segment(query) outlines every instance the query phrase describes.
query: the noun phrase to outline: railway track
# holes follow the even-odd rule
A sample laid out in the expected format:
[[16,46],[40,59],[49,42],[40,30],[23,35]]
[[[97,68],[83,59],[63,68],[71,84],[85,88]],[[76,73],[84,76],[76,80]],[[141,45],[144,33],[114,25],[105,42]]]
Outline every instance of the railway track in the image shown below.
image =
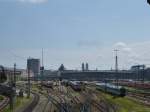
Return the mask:
[[70,99],[71,97],[72,102],[75,104],[81,103],[80,99],[77,97],[72,95],[71,93],[73,93],[75,91],[70,88],[67,88],[68,93],[66,94]]
[[36,93],[32,93],[34,96],[34,98],[30,105],[25,109],[24,108],[23,112],[32,112],[34,108],[35,108],[39,101],[39,97],[40,98],[38,94]]
[[[53,89],[55,90],[49,89],[49,95],[50,101],[51,101],[53,105],[55,105],[58,111],[60,112],[92,112],[91,108],[95,108],[96,110],[96,112],[116,112],[116,111],[114,107],[114,105],[109,104],[106,100],[99,96],[99,92],[95,92],[94,90],[89,90],[80,92],[80,96],[78,97],[77,97],[72,94],[73,93],[77,92],[75,91],[71,88],[67,87],[67,92],[60,91],[58,88]],[[95,94],[96,95],[98,99],[102,99],[100,100],[94,100],[93,98],[93,94]],[[78,110],[75,111],[74,108],[75,110],[78,104],[78,109],[80,110],[76,111]],[[81,97],[84,99],[82,101],[79,97]],[[68,98],[67,100],[65,99]]]
[[[60,106],[59,102],[55,97],[56,94],[55,94],[53,89],[51,88],[49,88],[45,87],[43,88],[47,90],[47,94],[46,94],[42,92],[39,92],[46,97],[47,99],[48,97],[48,100],[46,104],[45,105],[45,110],[44,108],[43,112],[45,112],[45,111],[47,107],[48,106],[50,106],[49,111],[50,112],[56,112],[56,110],[58,110]],[[47,104],[51,104],[49,105]],[[53,108],[52,109],[52,107],[53,107]]]
[[[112,104],[105,99],[101,93],[101,97],[100,94],[98,91],[93,90],[89,88],[86,88],[88,92],[87,92],[91,97],[91,103],[96,109],[97,107],[97,111],[100,112],[117,112],[117,110],[114,104]],[[94,98],[93,100],[94,95],[96,95],[96,99],[99,99],[97,102]]]
[[6,97],[4,99],[0,104],[0,112],[2,112],[4,109],[9,103],[9,99],[10,98]]
[[52,95],[49,95],[50,101],[58,108],[59,112],[70,112],[70,108],[69,104],[65,98],[65,94],[60,93],[59,91],[55,92],[54,91],[50,91],[50,94]]
[[137,99],[144,104],[148,106],[150,106],[150,96],[149,96],[142,94],[138,93],[128,92],[128,96],[133,98],[137,100]]
[[97,108],[99,112],[107,112],[106,109],[106,107],[103,107],[105,106],[93,100],[92,103],[93,106]]
[[[80,107],[83,107],[81,106],[85,104],[82,102],[81,101],[78,97],[74,96],[75,95],[71,94],[76,92],[71,88],[69,87],[65,88],[68,90],[66,92],[65,90],[63,91],[58,87],[53,90],[50,90],[50,92],[52,99],[56,101],[57,99],[57,105],[59,105],[60,111],[64,112],[68,112],[73,111],[74,107],[75,109],[78,104],[78,106],[81,105]],[[67,96],[67,101],[66,99]]]
[[60,100],[60,112],[70,112],[71,110],[69,104],[70,103],[66,100],[65,95],[59,94],[57,94],[57,96]]

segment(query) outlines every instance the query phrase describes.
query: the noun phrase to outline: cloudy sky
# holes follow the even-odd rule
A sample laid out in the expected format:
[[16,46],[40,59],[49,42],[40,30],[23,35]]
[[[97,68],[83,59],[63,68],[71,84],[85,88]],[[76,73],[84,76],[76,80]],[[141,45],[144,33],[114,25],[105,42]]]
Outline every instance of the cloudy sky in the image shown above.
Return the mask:
[[26,60],[28,57],[41,58],[41,52],[43,47],[44,51],[44,64],[47,69],[57,69],[62,62],[69,69],[81,69],[81,62],[89,62],[89,69],[107,69],[114,68],[114,49],[119,49],[118,55],[119,57],[119,69],[128,69],[131,65],[138,64],[146,64],[148,67],[150,64],[150,6],[146,2],[146,0],[0,0],[0,64],[2,65],[11,67],[15,62],[19,68],[26,68]]

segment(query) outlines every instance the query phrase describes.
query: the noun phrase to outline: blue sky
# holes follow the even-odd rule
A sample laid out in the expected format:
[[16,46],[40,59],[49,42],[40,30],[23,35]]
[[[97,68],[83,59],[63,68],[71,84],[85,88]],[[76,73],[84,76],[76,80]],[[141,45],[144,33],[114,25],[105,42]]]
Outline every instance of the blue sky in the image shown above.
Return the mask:
[[[26,58],[30,56],[37,58],[41,58],[41,49],[44,48],[44,63],[47,69],[57,69],[62,62],[68,68],[72,68],[79,69],[82,62],[89,62],[91,69],[99,68],[102,69],[109,69],[114,67],[114,56],[113,49],[117,48],[120,49],[120,68],[127,68],[133,64],[138,63],[144,63],[149,64],[149,49],[148,49],[150,41],[149,37],[150,33],[150,6],[146,4],[146,0],[117,0],[113,1],[107,0],[0,0],[0,52],[1,50],[0,60],[1,64],[7,66],[12,66],[15,61],[19,68],[26,68]],[[144,59],[140,58],[144,55]],[[129,62],[126,60],[133,60]]]

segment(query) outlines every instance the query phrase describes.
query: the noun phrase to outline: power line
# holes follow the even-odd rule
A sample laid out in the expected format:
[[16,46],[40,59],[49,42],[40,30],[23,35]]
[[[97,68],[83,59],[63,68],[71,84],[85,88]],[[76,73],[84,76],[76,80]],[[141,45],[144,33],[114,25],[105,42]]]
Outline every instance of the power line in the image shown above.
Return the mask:
[[19,59],[24,60],[26,61],[27,59],[27,57],[25,57],[18,55],[13,52],[9,50],[7,50],[9,54],[10,54],[14,57]]

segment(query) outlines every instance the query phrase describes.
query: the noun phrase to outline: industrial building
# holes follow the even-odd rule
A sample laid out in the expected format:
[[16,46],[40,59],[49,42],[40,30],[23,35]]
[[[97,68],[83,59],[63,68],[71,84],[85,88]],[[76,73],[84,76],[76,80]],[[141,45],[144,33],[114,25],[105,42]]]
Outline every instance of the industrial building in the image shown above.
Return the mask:
[[130,70],[116,70],[118,71],[114,70],[85,70],[87,71],[79,70],[69,70],[61,71],[61,77],[62,79],[73,80],[92,80],[96,81],[108,79],[109,80],[113,80],[117,79],[122,80],[135,80],[139,81],[150,80],[150,68],[147,68],[143,65],[134,65],[136,66],[132,66]]

